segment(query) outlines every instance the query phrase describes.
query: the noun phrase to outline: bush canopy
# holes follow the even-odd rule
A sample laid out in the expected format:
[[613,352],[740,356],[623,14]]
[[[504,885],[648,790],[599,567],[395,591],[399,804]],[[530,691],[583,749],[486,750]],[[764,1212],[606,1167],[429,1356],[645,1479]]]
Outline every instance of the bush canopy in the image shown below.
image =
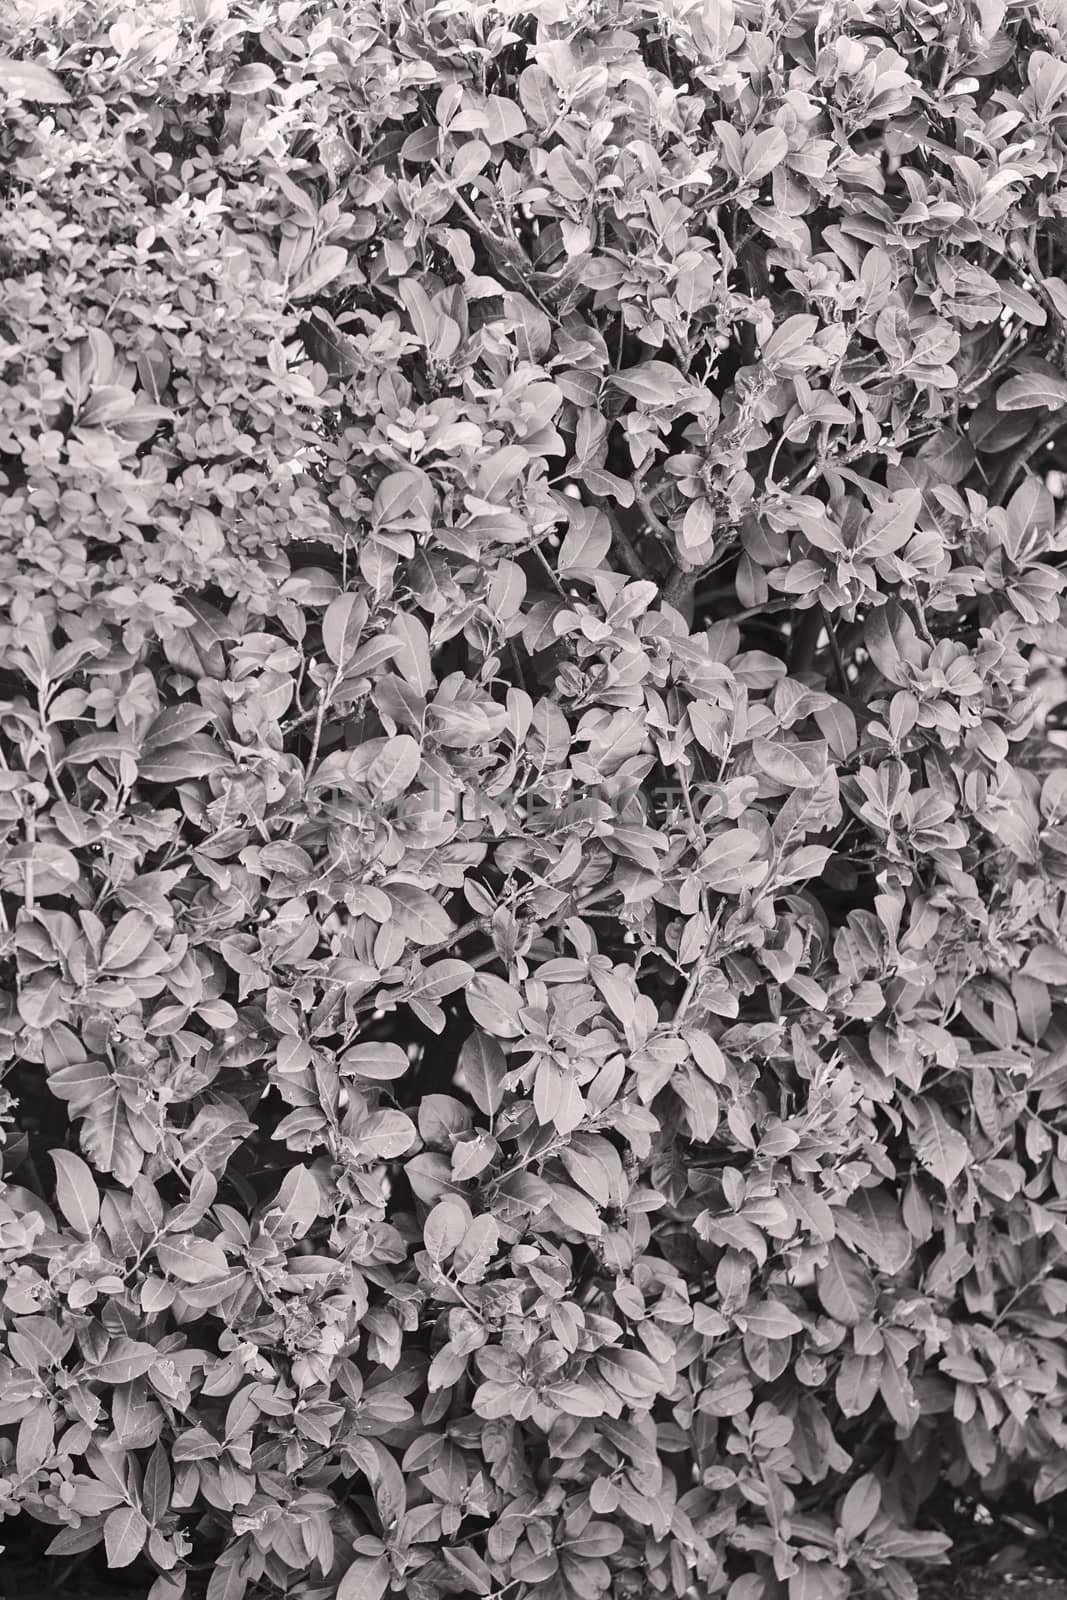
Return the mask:
[[844,1600],[851,1587],[902,1600],[950,1544],[931,1510],[933,1490],[1052,1499],[1067,1488],[1067,767],[1042,732],[1050,671],[1067,653],[1056,440],[1067,424],[1067,4],[986,0],[540,0],[140,0],[7,0],[0,23],[0,1058],[0,1504],[8,1546],[146,1576],[153,1600],[240,1599]]

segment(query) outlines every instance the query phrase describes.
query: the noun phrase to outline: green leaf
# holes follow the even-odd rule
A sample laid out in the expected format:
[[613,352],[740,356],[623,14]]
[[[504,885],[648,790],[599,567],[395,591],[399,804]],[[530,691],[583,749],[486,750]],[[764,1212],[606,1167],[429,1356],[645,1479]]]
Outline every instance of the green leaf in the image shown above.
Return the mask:
[[767,864],[761,860],[751,864],[761,847],[761,841],[757,835],[743,828],[735,828],[717,836],[702,854],[698,862],[701,881],[713,890],[726,894],[735,894],[760,882],[767,875]]
[[951,1126],[938,1106],[928,1099],[907,1102],[906,1109],[913,1126],[912,1141],[918,1160],[947,1188],[955,1183],[972,1159],[971,1149],[964,1136]]
[[288,291],[292,300],[304,299],[317,293],[345,270],[348,264],[348,252],[342,246],[327,244],[313,251],[296,276]]
[[444,941],[454,929],[453,922],[439,902],[426,890],[407,884],[390,883],[384,886],[390,902],[393,921],[398,930],[415,944],[425,946]]
[[551,1387],[550,1394],[552,1403],[567,1416],[582,1417],[599,1417],[605,1415],[607,1404],[603,1395],[597,1387],[592,1384],[568,1381],[555,1384]]
[[324,1208],[323,1196],[318,1183],[310,1170],[305,1165],[296,1165],[288,1171],[264,1217],[264,1228],[275,1237],[281,1235],[298,1240],[303,1238]]
[[492,974],[476,973],[466,988],[465,1001],[470,1014],[486,1035],[507,1038],[518,1037],[523,1031],[520,1019],[521,998],[506,982]]
[[460,1282],[472,1285],[481,1281],[490,1262],[498,1249],[500,1238],[499,1225],[493,1216],[483,1213],[473,1219],[454,1255],[453,1270]]
[[337,596],[329,603],[322,622],[322,635],[323,645],[331,661],[342,671],[347,670],[358,648],[368,616],[367,601],[360,595],[347,592]]
[[100,1212],[100,1196],[90,1168],[78,1155],[65,1150],[52,1150],[51,1156],[56,1172],[56,1197],[61,1212],[77,1233],[88,1239],[98,1223]]
[[372,510],[375,526],[416,526],[428,522],[434,503],[434,495],[430,480],[425,472],[411,468],[388,474],[375,493]]
[[848,1593],[849,1581],[846,1574],[822,1561],[813,1560],[803,1556],[798,1556],[796,1569],[789,1578],[788,1593],[789,1600],[843,1600]]
[[1067,402],[1067,379],[1051,374],[1024,373],[1008,380],[997,390],[996,401],[997,409],[1002,412],[1009,412],[1032,409],[1060,410]]
[[464,1592],[471,1592],[480,1596],[489,1596],[495,1587],[491,1570],[479,1554],[470,1546],[456,1547],[444,1547],[442,1553],[445,1564],[461,1579]]
[[646,406],[656,408],[673,406],[686,397],[689,385],[683,373],[663,361],[652,360],[630,369],[612,374],[611,383]]
[[140,1511],[131,1506],[121,1506],[110,1512],[104,1524],[104,1540],[109,1568],[116,1569],[130,1565],[143,1550],[148,1534],[148,1524]]
[[812,341],[819,326],[819,317],[806,313],[792,315],[779,323],[761,349],[761,359],[769,366],[778,365],[793,357]]
[[225,1253],[218,1243],[190,1235],[159,1241],[155,1249],[156,1258],[163,1271],[185,1283],[199,1284],[227,1274],[228,1265]]
[[736,1319],[747,1331],[769,1340],[787,1339],[795,1334],[803,1332],[804,1324],[793,1311],[780,1302],[767,1299],[747,1308]]
[[404,1154],[417,1141],[416,1129],[410,1118],[398,1111],[384,1110],[373,1113],[359,1124],[356,1140],[363,1155],[367,1158],[375,1160],[389,1160]]
[[144,1162],[144,1152],[131,1133],[125,1104],[113,1081],[109,1081],[108,1086],[85,1108],[80,1137],[81,1146],[98,1171],[111,1173],[123,1184],[132,1185]]
[[714,539],[716,528],[716,523],[712,506],[708,499],[702,497],[695,500],[687,507],[683,521],[680,547],[687,553],[700,550]]
[[153,941],[156,930],[152,919],[140,911],[130,910],[123,914],[109,934],[103,948],[100,965],[103,970],[119,971],[133,965]]
[[850,1353],[843,1357],[835,1382],[835,1397],[845,1417],[854,1417],[862,1415],[868,1411],[878,1393],[881,1370],[881,1358],[860,1356]]
[[551,1203],[554,1211],[564,1226],[586,1237],[598,1238],[604,1231],[604,1222],[593,1203],[570,1185],[551,1184]]
[[518,84],[519,95],[524,109],[529,117],[542,128],[549,126],[556,116],[559,106],[559,95],[551,76],[543,67],[529,64],[519,75]]
[[788,151],[789,143],[786,134],[779,128],[770,128],[744,141],[742,149],[742,181],[747,184],[756,183],[781,163]]
[[610,1523],[594,1521],[585,1524],[573,1547],[576,1554],[585,1558],[601,1558],[617,1553],[622,1547],[625,1541],[625,1536],[621,1528]]
[[840,1526],[847,1539],[859,1539],[867,1530],[879,1511],[882,1496],[881,1485],[876,1477],[867,1473],[854,1482],[845,1497],[838,1518]]
[[440,1201],[430,1212],[423,1227],[423,1244],[433,1260],[441,1264],[450,1257],[464,1239],[471,1221],[469,1206],[457,1198],[449,1197]]
[[1039,1505],[1067,1491],[1067,1459],[1062,1458],[1044,1463],[1038,1472],[1034,1487],[1034,1499]]
[[624,1398],[636,1402],[648,1402],[668,1388],[660,1368],[646,1356],[636,1350],[610,1348],[601,1350],[596,1357],[596,1364],[601,1374],[611,1387]]
[[483,112],[484,118],[483,131],[488,141],[492,146],[519,139],[527,132],[526,120],[520,107],[510,100],[498,95],[489,95],[486,101]]
[[230,95],[242,96],[260,93],[273,86],[277,80],[273,69],[264,63],[253,63],[239,68],[226,81],[225,88]]
[[372,1558],[360,1557],[349,1566],[338,1586],[336,1600],[381,1600],[389,1584],[390,1568],[388,1560],[384,1555]]
[[72,741],[63,754],[62,760],[65,765],[84,765],[100,760],[116,759],[125,756],[136,759],[139,748],[128,738],[112,732],[82,736]]
[[828,1316],[847,1327],[854,1327],[870,1318],[877,1304],[877,1291],[869,1273],[857,1256],[835,1239],[829,1244],[827,1264],[816,1272],[816,1285],[819,1299]]
[[821,781],[821,771],[812,772],[802,759],[786,744],[758,738],[752,741],[752,756],[760,771],[775,782],[783,785],[788,789],[814,788]]
[[1067,953],[1047,944],[1040,944],[1033,949],[1028,956],[1022,969],[1023,974],[1028,977],[1035,978],[1046,984],[1058,986],[1067,985]]
[[32,1478],[49,1460],[54,1452],[56,1426],[50,1405],[45,1400],[31,1399],[20,1420],[15,1448],[15,1467],[21,1477]]
[[378,801],[385,802],[394,800],[407,791],[417,776],[422,758],[419,744],[409,735],[401,734],[388,740],[385,747],[375,759],[366,776],[365,783]]
[[833,1213],[838,1232],[844,1241],[858,1249],[869,1258],[880,1271],[891,1276],[903,1270],[913,1256],[914,1244],[904,1224],[900,1204],[889,1186],[884,1184],[873,1188],[860,1188],[850,1198],[847,1206],[836,1208]]
[[14,100],[26,100],[40,104],[53,105],[70,103],[71,96],[53,72],[33,61],[18,60],[0,57],[0,93]]
[[147,754],[175,744],[184,744],[191,736],[210,724],[213,720],[210,712],[194,705],[181,705],[166,708],[152,721],[143,741],[143,751]]
[[506,1071],[506,1060],[498,1041],[476,1028],[465,1040],[460,1052],[458,1065],[463,1085],[479,1109],[486,1115],[492,1117],[502,1104],[504,1097],[503,1081]]
[[118,1336],[112,1340],[103,1359],[93,1366],[90,1375],[95,1380],[108,1385],[128,1383],[150,1371],[160,1358],[159,1353],[151,1344]]
[[224,751],[212,739],[202,735],[193,735],[180,744],[170,744],[142,757],[139,763],[139,776],[146,781],[167,784],[176,783],[186,779],[201,778],[230,764]]
[[157,1526],[170,1509],[173,1489],[173,1479],[166,1449],[161,1441],[157,1441],[145,1469],[142,1496],[142,1502],[147,1518],[152,1525]]
[[338,1060],[338,1070],[344,1075],[352,1076],[367,1081],[391,1081],[401,1077],[410,1069],[411,1063],[407,1052],[397,1044],[383,1042],[357,1045],[346,1050]]
[[922,493],[917,490],[905,490],[873,508],[863,524],[853,544],[853,555],[869,557],[886,556],[902,547],[914,535],[916,520],[922,507]]

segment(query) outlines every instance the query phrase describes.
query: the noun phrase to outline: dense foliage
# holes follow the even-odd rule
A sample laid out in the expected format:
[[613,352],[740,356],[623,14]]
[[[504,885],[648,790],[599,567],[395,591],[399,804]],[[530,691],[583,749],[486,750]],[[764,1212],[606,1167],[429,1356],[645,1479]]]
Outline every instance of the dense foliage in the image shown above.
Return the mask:
[[927,1514],[935,1483],[1054,1497],[1067,1486],[1067,771],[1041,755],[1040,675],[1067,652],[1054,442],[1067,417],[1067,9],[1062,0],[835,0],[796,7],[757,0],[140,0],[6,0],[0,19],[0,905],[3,1185],[0,1189],[0,1499],[9,1551],[44,1524],[41,1550],[154,1575],[153,1600],[285,1594],[307,1600],[543,1595],[544,1600],[842,1600],[852,1583],[903,1600],[948,1543]]

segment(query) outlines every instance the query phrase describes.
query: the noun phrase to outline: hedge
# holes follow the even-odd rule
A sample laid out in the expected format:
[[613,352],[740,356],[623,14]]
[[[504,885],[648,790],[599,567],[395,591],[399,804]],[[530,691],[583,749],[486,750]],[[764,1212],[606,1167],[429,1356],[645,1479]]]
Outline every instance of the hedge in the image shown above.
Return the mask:
[[1049,1501],[1067,1489],[1067,764],[1042,730],[1066,643],[1059,436],[1067,426],[1067,11],[1059,1],[499,0],[9,0],[0,17],[0,956],[1,960],[0,1499],[8,1545],[151,1583],[151,1597],[560,1600],[842,1600],[852,1590],[910,1600],[916,1571],[948,1555],[933,1490]]

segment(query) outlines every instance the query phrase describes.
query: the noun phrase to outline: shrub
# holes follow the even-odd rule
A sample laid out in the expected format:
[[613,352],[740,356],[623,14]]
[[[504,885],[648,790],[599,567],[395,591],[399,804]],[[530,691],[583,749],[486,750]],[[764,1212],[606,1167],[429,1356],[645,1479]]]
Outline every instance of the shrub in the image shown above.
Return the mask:
[[794,9],[748,0],[443,3],[9,0],[1,23],[0,582],[4,1185],[0,1195],[0,1501],[15,1540],[153,1575],[152,1600],[176,1600],[207,1572],[208,1600],[544,1595],[545,1600],[842,1600],[853,1581],[902,1600],[949,1542],[928,1514],[934,1485],[1050,1498],[1067,1487],[1066,770],[1041,733],[1049,665],[1067,654],[1054,447],[1065,413],[1067,14],[1058,2],[838,0]]

